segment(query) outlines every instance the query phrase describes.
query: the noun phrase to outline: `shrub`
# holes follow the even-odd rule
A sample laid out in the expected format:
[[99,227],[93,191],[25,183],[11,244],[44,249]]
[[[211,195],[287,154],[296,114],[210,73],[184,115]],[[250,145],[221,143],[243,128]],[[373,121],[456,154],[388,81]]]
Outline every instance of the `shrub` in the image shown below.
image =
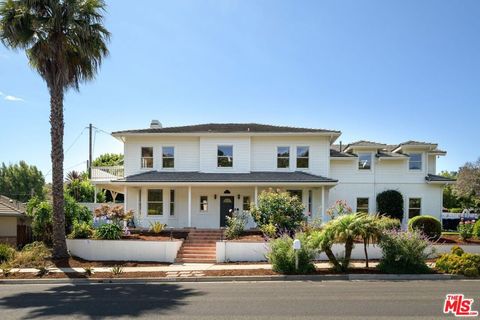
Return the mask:
[[457,274],[464,275],[468,277],[478,277],[480,273],[480,255],[476,254],[465,253],[461,248],[456,246],[451,249],[451,253],[441,255],[436,261],[435,265],[437,269],[443,272],[451,274]]
[[277,234],[277,229],[275,225],[271,223],[269,223],[261,226],[260,225],[260,229],[264,235],[265,236],[269,238],[275,238]]
[[474,233],[474,226],[475,226],[474,222],[472,222],[468,220],[466,221],[462,218],[457,228],[459,235],[462,240],[466,241],[472,238]]
[[104,204],[94,210],[95,217],[98,218],[105,218],[111,221],[115,224],[119,225],[123,221],[127,221],[133,218],[133,211],[131,210],[125,212],[124,207],[120,205],[117,205],[112,207],[106,204]]
[[400,220],[386,216],[378,216],[376,220],[375,221],[379,230],[382,232],[390,231],[399,229],[401,228],[401,224]]
[[473,235],[478,239],[480,239],[480,220],[477,220],[474,225],[473,231]]
[[243,213],[237,212],[231,216],[227,216],[227,226],[225,231],[225,235],[227,239],[237,239],[242,233],[244,231],[247,220],[247,216]]
[[426,215],[417,216],[409,220],[408,227],[410,231],[417,230],[422,232],[429,238],[433,240],[440,238],[442,230],[442,226],[440,221],[434,217]]
[[258,206],[252,206],[251,211],[252,217],[260,228],[264,225],[271,223],[275,225],[278,231],[280,230],[291,233],[295,231],[305,219],[305,217],[303,213],[305,208],[301,200],[297,196],[292,196],[287,192],[276,192],[269,190],[271,191],[265,191],[260,194],[258,198]]
[[349,206],[348,205],[346,201],[342,200],[337,200],[334,205],[327,209],[327,216],[328,214],[331,219],[335,219],[334,218],[345,214],[349,214],[353,212],[351,207]]
[[279,273],[290,274],[300,273],[300,274],[312,272],[316,269],[312,261],[315,256],[315,250],[310,246],[307,235],[299,233],[297,237],[301,242],[302,245],[300,250],[298,250],[298,270],[295,269],[295,253],[293,247],[293,239],[286,234],[276,239],[270,240],[270,250],[267,256],[268,260],[272,265],[272,270]]
[[401,221],[403,219],[404,211],[403,203],[404,203],[402,194],[395,190],[388,190],[378,194],[376,199],[377,203],[377,209],[380,214],[386,215],[392,217],[390,218],[395,218]]
[[108,223],[102,225],[95,230],[95,238],[103,240],[118,240],[121,238],[122,232],[122,228],[118,225],[114,223]]
[[46,247],[44,243],[38,241],[27,245],[19,252],[16,253],[14,259],[10,261],[11,267],[20,268],[27,267],[34,268],[45,267],[47,263],[47,259],[51,257],[50,249]]
[[86,222],[84,221],[80,222],[74,221],[72,228],[72,232],[67,236],[71,239],[85,239],[89,238],[93,236],[94,230],[91,224],[91,223]]
[[166,226],[166,224],[163,224],[157,221],[157,222],[150,223],[150,231],[156,234],[160,234],[164,229]]
[[8,262],[13,258],[15,254],[15,250],[14,248],[7,244],[0,243],[0,263]]
[[428,252],[429,242],[427,238],[418,230],[406,232],[394,231],[387,232],[383,235],[379,244],[383,252],[383,256],[378,266],[379,270],[388,273],[400,274],[405,273],[409,274],[416,273],[428,273],[431,271],[426,264],[426,260],[433,254],[433,251]]

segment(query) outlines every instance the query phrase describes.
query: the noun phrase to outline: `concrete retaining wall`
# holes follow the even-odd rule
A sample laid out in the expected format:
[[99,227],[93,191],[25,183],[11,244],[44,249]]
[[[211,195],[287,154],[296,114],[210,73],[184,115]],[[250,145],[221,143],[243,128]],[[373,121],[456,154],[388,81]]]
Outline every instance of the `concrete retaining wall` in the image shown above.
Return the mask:
[[140,261],[163,262],[174,262],[178,252],[183,242],[182,240],[164,241],[119,240],[102,240],[80,239],[67,239],[67,246],[71,255],[90,261]]

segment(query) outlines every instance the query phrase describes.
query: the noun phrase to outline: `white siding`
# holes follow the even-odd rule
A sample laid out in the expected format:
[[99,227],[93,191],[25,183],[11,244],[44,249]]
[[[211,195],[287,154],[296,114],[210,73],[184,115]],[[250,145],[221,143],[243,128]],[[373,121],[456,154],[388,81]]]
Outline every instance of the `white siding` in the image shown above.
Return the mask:
[[[329,158],[330,146],[328,137],[252,137],[252,152],[251,157],[252,167],[252,171],[293,171],[300,170],[319,175],[328,176],[330,163]],[[309,146],[309,169],[296,169],[296,150],[297,146]],[[277,147],[290,147],[290,168],[286,169],[285,168],[277,169]]]
[[[211,137],[200,137],[200,171],[209,173],[216,172],[226,172],[245,173],[250,172],[250,137],[227,137],[223,138]],[[219,145],[229,145],[233,146],[233,168],[221,168],[217,167],[217,149]]]
[[[125,145],[125,158],[124,163],[126,176],[152,170],[162,171],[162,146],[168,147],[173,146],[175,149],[174,169],[163,169],[167,171],[175,170],[176,171],[198,171],[200,162],[199,155],[199,137],[129,137]],[[141,161],[141,147],[153,147],[154,153],[154,165],[152,169],[141,169],[140,165]]]

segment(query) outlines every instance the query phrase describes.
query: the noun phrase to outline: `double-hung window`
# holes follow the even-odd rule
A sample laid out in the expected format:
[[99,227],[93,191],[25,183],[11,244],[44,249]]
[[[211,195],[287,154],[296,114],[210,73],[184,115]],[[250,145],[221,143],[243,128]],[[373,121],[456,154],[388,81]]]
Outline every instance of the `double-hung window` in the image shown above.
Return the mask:
[[297,160],[296,167],[300,169],[308,169],[309,167],[309,147],[307,146],[300,146],[298,147],[297,148]]
[[153,147],[142,147],[141,150],[141,168],[153,168]]
[[277,147],[277,168],[289,168],[290,152],[290,147]]
[[163,190],[161,189],[150,189],[148,190],[147,201],[147,209],[148,215],[163,215]]
[[409,156],[409,169],[412,170],[422,170],[422,154],[420,153],[411,153]]
[[359,153],[358,156],[358,169],[361,170],[370,170],[371,168],[372,158],[372,154],[370,153]]
[[243,205],[242,207],[243,211],[250,211],[250,203],[251,205],[250,197],[248,196],[244,196],[243,199]]
[[233,167],[233,146],[229,145],[219,145],[217,149],[217,166],[220,167]]
[[413,218],[413,217],[421,215],[421,198],[409,198],[409,212],[408,210],[409,215],[409,219]]
[[176,190],[172,189],[170,191],[170,216],[174,216],[175,214],[175,191]]
[[369,213],[369,198],[357,198],[357,212],[365,213]]
[[162,167],[165,168],[174,168],[174,147],[162,147]]

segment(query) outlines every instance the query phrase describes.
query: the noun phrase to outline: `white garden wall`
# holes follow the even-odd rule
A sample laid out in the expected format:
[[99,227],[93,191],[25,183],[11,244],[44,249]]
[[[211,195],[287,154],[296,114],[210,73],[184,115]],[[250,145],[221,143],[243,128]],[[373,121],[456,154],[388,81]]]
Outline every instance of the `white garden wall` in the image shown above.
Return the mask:
[[119,240],[101,240],[79,239],[67,239],[67,246],[71,255],[90,261],[140,261],[163,262],[174,262],[178,252],[183,242],[182,240],[164,241]]
[[[266,261],[266,255],[269,249],[268,243],[260,242],[248,242],[226,241],[217,242],[217,262],[255,262]],[[351,259],[356,260],[361,260],[365,259],[364,249],[363,244],[356,244],[352,251]],[[367,250],[368,252],[369,259],[381,259],[382,255],[382,252],[379,246],[369,245]],[[450,252],[453,245],[432,245],[437,255]],[[463,245],[465,246],[459,246],[466,252],[480,254],[480,245]],[[337,256],[344,256],[344,245],[340,244],[336,244],[332,246],[333,253]],[[327,261],[328,259],[324,252],[319,255],[317,255],[316,260]]]

